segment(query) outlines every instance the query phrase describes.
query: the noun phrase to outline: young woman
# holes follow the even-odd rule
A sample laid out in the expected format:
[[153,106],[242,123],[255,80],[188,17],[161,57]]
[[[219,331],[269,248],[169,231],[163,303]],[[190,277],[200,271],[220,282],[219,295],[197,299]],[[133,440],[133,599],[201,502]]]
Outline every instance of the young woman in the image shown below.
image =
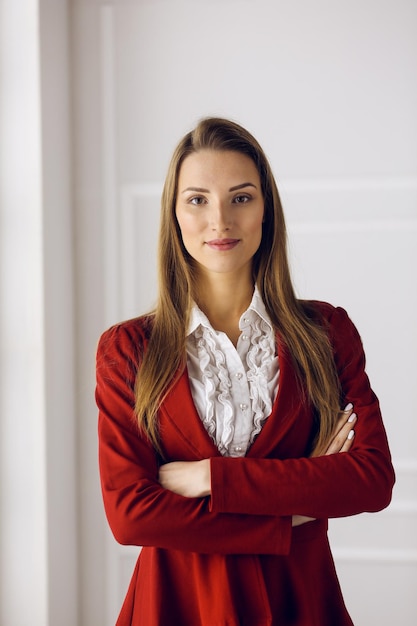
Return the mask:
[[143,546],[117,623],[121,626],[346,626],[352,624],[342,598],[327,538],[327,519],[383,509],[390,503],[394,475],[378,402],[368,383],[361,339],[345,311],[322,302],[297,300],[291,283],[287,257],[285,223],[277,188],[265,155],[256,140],[244,128],[224,119],[208,118],[182,139],[172,158],[163,193],[159,251],[159,298],[154,313],[116,325],[103,334],[98,347],[96,396],[99,409],[99,443],[101,479],[106,515],[117,542]]

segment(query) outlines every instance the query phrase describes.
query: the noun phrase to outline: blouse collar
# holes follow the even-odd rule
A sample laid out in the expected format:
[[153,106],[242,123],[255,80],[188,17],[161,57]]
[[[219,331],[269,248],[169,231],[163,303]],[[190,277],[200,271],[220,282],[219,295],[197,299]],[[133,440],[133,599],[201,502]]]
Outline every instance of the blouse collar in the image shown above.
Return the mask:
[[[259,291],[258,286],[255,284],[254,290],[251,302],[247,310],[242,315],[239,321],[239,325],[240,329],[255,318],[260,318],[266,322],[271,330],[273,330],[272,322],[267,312]],[[194,303],[191,312],[187,335],[188,336],[194,333],[199,326],[213,329],[207,317],[194,301]]]

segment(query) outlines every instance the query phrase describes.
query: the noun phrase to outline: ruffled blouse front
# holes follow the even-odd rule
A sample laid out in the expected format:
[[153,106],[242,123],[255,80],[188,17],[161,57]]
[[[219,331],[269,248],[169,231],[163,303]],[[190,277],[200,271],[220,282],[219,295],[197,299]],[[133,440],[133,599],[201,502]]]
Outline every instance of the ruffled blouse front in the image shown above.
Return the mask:
[[244,456],[258,434],[270,413],[278,390],[279,366],[276,345],[275,332],[256,286],[251,303],[238,322],[241,333],[236,348],[224,332],[214,330],[208,319],[195,303],[193,307],[187,340],[187,366],[193,400],[205,428],[223,456]]

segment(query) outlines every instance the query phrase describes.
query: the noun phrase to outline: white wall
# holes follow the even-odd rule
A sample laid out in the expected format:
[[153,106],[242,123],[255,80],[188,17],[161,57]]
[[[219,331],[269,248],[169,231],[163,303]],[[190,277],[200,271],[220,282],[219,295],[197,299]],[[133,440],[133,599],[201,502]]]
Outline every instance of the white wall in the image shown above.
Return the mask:
[[[337,564],[348,604],[358,626],[374,623],[386,626],[400,615],[404,626],[414,624],[417,618],[414,587],[417,576],[417,546],[415,532],[417,513],[417,458],[414,445],[417,433],[412,406],[417,369],[413,355],[417,346],[417,332],[413,318],[417,303],[414,274],[417,263],[417,84],[417,5],[412,0],[294,1],[250,0],[202,1],[175,0],[100,2],[78,0],[75,9],[74,48],[77,154],[78,289],[80,360],[77,369],[84,388],[92,377],[91,355],[101,330],[115,321],[135,315],[151,306],[155,293],[154,257],[160,189],[170,154],[179,137],[203,115],[218,114],[235,118],[253,131],[268,152],[281,189],[289,225],[294,276],[301,297],[321,298],[346,307],[359,328],[366,347],[370,377],[381,400],[398,474],[398,483],[393,504],[385,513],[332,523],[331,532]],[[82,426],[81,468],[88,481],[83,502],[83,547],[86,596],[83,602],[85,624],[106,614],[107,623],[112,624],[125,592],[137,550],[118,548],[103,525],[93,449],[96,444],[93,398],[84,396],[78,408]],[[95,599],[107,589],[108,607],[98,614]],[[107,577],[96,579],[103,566],[102,547],[107,540]]]

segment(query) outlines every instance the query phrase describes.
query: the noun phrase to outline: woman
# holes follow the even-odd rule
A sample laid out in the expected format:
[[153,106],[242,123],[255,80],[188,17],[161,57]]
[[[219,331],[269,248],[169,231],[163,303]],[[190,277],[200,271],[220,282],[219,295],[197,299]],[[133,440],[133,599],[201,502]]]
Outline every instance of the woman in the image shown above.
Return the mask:
[[245,129],[227,120],[208,117],[182,139],[173,156],[163,192],[159,253],[159,298],[154,313],[117,325],[103,334],[98,347],[96,396],[99,409],[100,468],[105,510],[114,535],[120,543],[143,546],[117,625],[126,626],[265,626],[269,625],[342,626],[353,624],[343,602],[327,538],[327,519],[383,509],[390,501],[394,479],[389,450],[377,400],[364,371],[365,360],[360,337],[345,311],[322,302],[297,300],[291,282],[287,259],[285,220],[273,176],[261,147]]

